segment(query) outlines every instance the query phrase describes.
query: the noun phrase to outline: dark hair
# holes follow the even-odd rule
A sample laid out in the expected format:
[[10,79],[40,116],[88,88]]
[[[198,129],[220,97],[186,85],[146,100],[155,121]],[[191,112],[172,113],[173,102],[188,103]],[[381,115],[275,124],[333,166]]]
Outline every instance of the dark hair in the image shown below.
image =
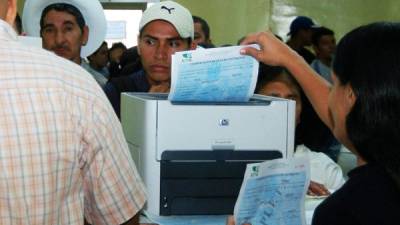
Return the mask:
[[79,10],[79,9],[74,6],[70,4],[64,3],[55,3],[47,6],[42,12],[40,20],[40,25],[41,33],[44,26],[44,18],[47,14],[49,11],[54,10],[60,12],[65,12],[74,16],[77,22],[77,23],[83,33],[83,29],[86,24],[83,16]]
[[21,34],[23,31],[22,27],[22,23],[20,15],[17,13],[16,15],[15,22],[14,20],[16,30],[18,34]]
[[121,48],[119,49],[127,50],[127,47],[121,42],[115,42],[117,43],[113,43],[110,49],[109,50],[109,51],[113,51],[113,50],[117,49]]
[[363,159],[369,163],[375,163],[384,168],[391,176],[400,189],[400,153],[399,149],[400,143],[400,119],[399,121],[400,110],[400,23],[380,22],[359,27],[347,34],[338,44],[336,56],[333,63],[333,69],[341,85],[349,84],[353,90],[356,100],[346,119],[346,127],[349,139],[354,146],[357,152]]
[[294,78],[287,70],[282,67],[276,66],[271,66],[261,63],[260,64],[259,69],[258,78],[255,91],[257,93],[259,93],[261,88],[267,84],[271,82],[283,82],[291,86],[293,86],[299,91],[299,95],[302,91],[300,86],[298,83]]
[[313,29],[312,40],[312,44],[316,46],[318,46],[319,40],[320,40],[322,36],[329,35],[330,35],[334,36],[334,32],[331,30],[325,27],[318,27]]
[[192,16],[194,24],[195,23],[200,23],[203,31],[205,35],[205,38],[208,40],[210,37],[210,28],[208,24],[203,18],[196,16]]

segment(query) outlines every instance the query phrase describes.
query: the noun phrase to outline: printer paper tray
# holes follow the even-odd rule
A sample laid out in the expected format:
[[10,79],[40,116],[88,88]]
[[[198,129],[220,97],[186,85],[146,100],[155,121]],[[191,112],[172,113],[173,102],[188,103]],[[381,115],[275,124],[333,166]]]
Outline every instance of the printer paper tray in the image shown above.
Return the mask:
[[234,205],[239,192],[247,163],[252,162],[259,162],[272,159],[281,158],[282,154],[278,151],[242,151],[221,150],[217,151],[165,151],[162,156],[161,166],[160,189],[160,215],[207,215],[232,214]]

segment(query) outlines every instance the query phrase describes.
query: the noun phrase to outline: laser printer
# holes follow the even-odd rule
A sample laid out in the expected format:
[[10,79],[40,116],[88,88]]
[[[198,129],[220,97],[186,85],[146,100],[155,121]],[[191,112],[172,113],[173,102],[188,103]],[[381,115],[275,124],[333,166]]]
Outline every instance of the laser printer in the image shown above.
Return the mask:
[[122,93],[121,100],[121,122],[130,150],[131,155],[135,163],[147,189],[148,200],[144,210],[154,215],[207,215],[232,214],[234,205],[239,192],[247,162],[251,163],[280,158],[292,157],[294,148],[295,112],[295,102],[291,100],[255,95],[247,102],[229,103],[187,103],[175,103],[167,100],[168,94],[132,93]]

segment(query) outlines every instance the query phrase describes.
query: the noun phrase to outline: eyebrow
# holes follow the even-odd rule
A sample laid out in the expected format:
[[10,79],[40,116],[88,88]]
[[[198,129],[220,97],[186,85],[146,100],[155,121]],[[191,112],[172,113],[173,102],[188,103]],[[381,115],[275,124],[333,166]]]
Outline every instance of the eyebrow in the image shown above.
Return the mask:
[[[179,36],[177,36],[173,37],[167,38],[168,41],[176,41],[183,40],[181,41],[185,40]],[[142,38],[149,38],[157,40],[161,39],[160,38],[152,36],[153,35],[146,34],[142,36],[144,37]]]
[[297,98],[300,96],[295,94],[291,94],[286,97],[291,98]]
[[[285,98],[299,98],[300,96],[296,94],[289,94],[289,95],[282,97]],[[281,96],[280,93],[276,92],[271,92],[273,93],[269,93],[270,96],[277,97]]]
[[[63,25],[76,25],[74,24],[78,25],[72,21],[68,20],[64,22],[63,21]],[[43,28],[54,27],[54,24],[52,23],[48,23],[44,24]]]

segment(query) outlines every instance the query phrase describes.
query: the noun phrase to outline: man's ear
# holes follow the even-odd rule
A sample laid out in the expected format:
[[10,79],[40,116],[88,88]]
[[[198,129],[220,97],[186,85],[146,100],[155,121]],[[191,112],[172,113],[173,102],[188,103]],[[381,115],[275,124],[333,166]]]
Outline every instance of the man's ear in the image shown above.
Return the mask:
[[87,25],[86,24],[83,28],[82,33],[82,45],[85,46],[87,44],[89,36],[89,29]]
[[14,23],[16,17],[17,11],[17,7],[16,0],[7,0],[7,12],[5,17],[5,21],[11,25]]
[[346,87],[346,98],[349,104],[349,105],[353,106],[357,98],[357,96],[356,96],[354,91],[350,84],[347,84]]

